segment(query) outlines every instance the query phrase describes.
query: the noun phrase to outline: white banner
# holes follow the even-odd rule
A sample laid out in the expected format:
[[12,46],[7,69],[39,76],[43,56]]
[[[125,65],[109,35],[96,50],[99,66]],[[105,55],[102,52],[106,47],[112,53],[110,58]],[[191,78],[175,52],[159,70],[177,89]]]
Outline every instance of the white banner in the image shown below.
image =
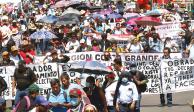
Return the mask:
[[183,91],[187,91],[194,90],[194,60],[192,59],[173,59],[169,60],[163,60],[161,64],[161,69],[162,83],[163,93],[179,92]]
[[15,67],[13,66],[2,66],[4,67],[0,67],[0,76],[2,76],[6,82],[7,84],[7,89],[3,92],[2,96],[6,99],[14,99],[14,96],[12,96],[12,78],[14,74]]
[[48,94],[51,88],[50,85],[50,79],[55,78],[59,78],[58,70],[57,67],[57,63],[49,63],[45,64],[32,64],[28,66],[33,70],[36,75],[37,79],[38,79],[36,83],[41,89],[40,94],[43,95],[44,95]]

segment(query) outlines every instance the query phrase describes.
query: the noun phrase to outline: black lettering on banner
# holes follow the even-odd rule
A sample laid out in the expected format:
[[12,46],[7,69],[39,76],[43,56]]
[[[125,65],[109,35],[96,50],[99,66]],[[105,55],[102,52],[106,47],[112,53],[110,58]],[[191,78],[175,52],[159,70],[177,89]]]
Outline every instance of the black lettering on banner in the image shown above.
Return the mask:
[[6,68],[0,68],[0,74],[6,74]]
[[75,72],[70,72],[69,75],[70,73],[70,77],[74,77],[75,76]]
[[37,80],[36,83],[37,84],[50,84],[50,78],[41,78]]
[[51,88],[45,89],[44,88],[39,90],[41,91],[39,92],[41,96],[42,95],[47,95],[51,92]]
[[[40,65],[36,68],[38,68],[39,72],[47,71],[52,72],[52,66],[50,65],[44,65],[42,66]],[[33,70],[34,70],[34,69],[33,68]]]
[[169,84],[166,85],[166,90],[171,90],[171,88]]
[[53,72],[46,73],[42,72],[44,73],[38,73],[36,74],[37,78],[46,78],[53,77],[57,77],[57,71],[53,71]]
[[100,54],[96,54],[95,56],[95,60],[101,60],[101,55]]
[[64,72],[68,71],[71,66],[71,64],[67,65],[69,64],[62,64],[61,66],[62,68],[63,73]]

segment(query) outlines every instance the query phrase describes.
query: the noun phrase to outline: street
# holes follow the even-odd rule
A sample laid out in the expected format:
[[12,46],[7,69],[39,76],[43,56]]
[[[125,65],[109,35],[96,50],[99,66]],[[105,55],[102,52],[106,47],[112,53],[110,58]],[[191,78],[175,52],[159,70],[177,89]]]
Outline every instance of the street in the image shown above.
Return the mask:
[[173,94],[173,106],[171,107],[166,106],[164,107],[159,107],[160,103],[160,96],[158,95],[143,95],[142,100],[142,104],[141,102],[142,107],[141,108],[141,112],[192,112],[192,108],[187,104],[190,103],[192,104],[194,96],[194,91],[188,91],[190,92],[186,91],[188,92],[182,92]]

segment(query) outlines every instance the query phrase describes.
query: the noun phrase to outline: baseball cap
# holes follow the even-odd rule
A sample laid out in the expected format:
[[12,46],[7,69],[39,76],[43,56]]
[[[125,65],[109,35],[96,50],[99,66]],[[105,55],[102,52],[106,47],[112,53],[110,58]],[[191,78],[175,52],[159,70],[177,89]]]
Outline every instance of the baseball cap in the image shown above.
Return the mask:
[[29,92],[38,92],[40,90],[39,86],[35,84],[31,84],[29,87]]
[[82,95],[82,94],[81,90],[77,88],[74,88],[70,90],[69,95],[72,96],[78,97],[78,96]]
[[50,105],[49,104],[49,103],[45,98],[44,96],[37,96],[35,100],[35,104],[46,106]]

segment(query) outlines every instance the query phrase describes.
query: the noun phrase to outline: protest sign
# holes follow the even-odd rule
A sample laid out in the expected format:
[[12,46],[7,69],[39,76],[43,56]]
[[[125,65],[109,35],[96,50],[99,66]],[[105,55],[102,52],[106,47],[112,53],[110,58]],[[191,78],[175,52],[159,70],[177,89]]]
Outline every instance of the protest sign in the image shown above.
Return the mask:
[[[147,90],[143,93],[146,94],[157,94],[161,93],[161,89],[160,76],[160,65],[159,67],[160,61],[150,60],[148,61],[139,61],[137,62],[136,60],[135,64],[137,65],[137,70],[143,72],[143,73],[147,78],[150,81],[147,84]],[[130,71],[130,67],[131,63],[135,63],[133,62],[124,62],[124,66]]]
[[41,95],[45,95],[49,93],[50,89],[50,79],[55,78],[59,78],[58,70],[57,67],[57,63],[49,63],[45,64],[32,64],[28,66],[33,70],[36,75],[37,79],[38,79],[36,83],[40,88],[42,88],[40,92]]
[[168,60],[163,60],[161,64],[161,71],[162,83],[163,93],[169,93],[174,92],[187,91],[194,90],[194,60],[192,59],[172,59]]
[[12,78],[14,73],[15,67],[13,66],[2,66],[4,67],[0,67],[0,76],[2,76],[3,77],[7,84],[7,89],[3,92],[2,97],[3,95],[5,99],[14,99],[14,96],[12,96]]

